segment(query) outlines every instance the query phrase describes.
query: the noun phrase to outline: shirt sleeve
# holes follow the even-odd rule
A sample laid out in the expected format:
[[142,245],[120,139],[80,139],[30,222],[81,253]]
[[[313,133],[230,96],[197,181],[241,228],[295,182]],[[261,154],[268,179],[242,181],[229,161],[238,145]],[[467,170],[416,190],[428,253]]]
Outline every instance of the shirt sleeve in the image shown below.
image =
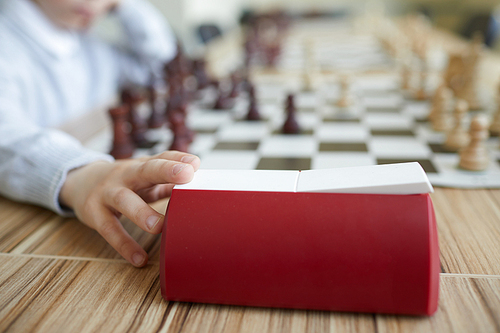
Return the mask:
[[[136,83],[143,84],[147,82],[143,78],[149,79],[149,73],[161,71],[164,64],[171,60],[175,55],[177,51],[176,37],[163,15],[150,3],[144,0],[123,0],[117,8],[115,12],[123,28],[125,36],[125,45],[128,52],[123,52],[119,57],[119,63],[121,71],[124,77],[121,82],[131,81]],[[140,70],[148,72],[145,76],[139,74]],[[130,71],[135,68],[135,72]]]
[[54,129],[43,129],[33,123],[23,110],[21,93],[13,75],[8,75],[6,68],[0,68],[0,194],[11,199],[34,204],[50,209],[63,216],[71,216],[72,212],[62,207],[59,202],[59,193],[69,171],[97,160],[114,161],[111,156],[103,154],[84,148],[76,139],[65,133]]

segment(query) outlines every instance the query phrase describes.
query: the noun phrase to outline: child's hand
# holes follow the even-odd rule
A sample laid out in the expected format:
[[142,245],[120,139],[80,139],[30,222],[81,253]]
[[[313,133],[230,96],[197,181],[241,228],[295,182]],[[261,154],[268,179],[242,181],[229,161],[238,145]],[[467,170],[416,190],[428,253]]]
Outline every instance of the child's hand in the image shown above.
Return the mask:
[[124,258],[135,266],[142,267],[148,262],[147,254],[141,247],[126,231],[118,219],[123,214],[141,228],[150,233],[157,234],[161,232],[165,217],[146,204],[170,196],[174,185],[190,182],[200,164],[199,158],[193,155],[174,151],[169,151],[152,157],[117,161],[113,163],[98,161],[69,172],[60,193],[60,203],[73,209],[76,215],[82,222],[99,232],[113,248],[117,250]]

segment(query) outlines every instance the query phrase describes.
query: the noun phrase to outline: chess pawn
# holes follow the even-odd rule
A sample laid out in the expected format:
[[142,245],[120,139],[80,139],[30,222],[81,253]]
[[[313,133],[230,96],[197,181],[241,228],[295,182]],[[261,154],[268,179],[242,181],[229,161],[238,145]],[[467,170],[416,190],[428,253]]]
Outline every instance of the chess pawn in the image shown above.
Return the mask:
[[432,115],[432,126],[433,130],[438,131],[446,131],[450,130],[453,125],[453,119],[451,115],[451,111],[450,106],[452,100],[453,94],[450,89],[446,88],[441,91],[439,96],[436,96],[440,99],[437,107]]
[[255,94],[255,90],[254,86],[250,84],[248,88],[249,96],[249,107],[246,119],[250,121],[256,121],[261,120],[261,119],[257,106]]
[[110,153],[115,159],[123,159],[128,158],[132,156],[135,148],[129,133],[128,125],[129,125],[127,121],[129,112],[129,107],[125,104],[120,105],[120,106],[110,109],[109,112],[113,122],[113,144],[112,149]]
[[347,76],[343,76],[340,81],[340,97],[336,104],[337,106],[338,107],[343,108],[351,106],[353,102],[350,93],[350,87],[349,80]]
[[310,92],[314,90],[314,80],[313,73],[310,71],[306,69],[303,73],[303,91],[308,92]]
[[287,111],[287,118],[284,124],[283,129],[283,133],[286,134],[299,134],[300,132],[300,128],[296,120],[295,109],[294,96],[293,94],[289,94],[287,98],[286,113]]
[[309,38],[304,44],[304,59],[303,82],[303,90],[307,92],[313,91],[315,88],[315,78],[317,72],[318,74],[319,69],[315,61],[314,54],[314,42]]
[[459,167],[467,170],[476,171],[482,171],[488,168],[489,162],[489,156],[488,151],[484,143],[489,136],[488,129],[488,120],[483,116],[477,116],[473,118],[470,127],[470,142],[468,146],[460,151],[460,158]]
[[455,125],[448,135],[444,144],[444,149],[451,151],[457,151],[467,146],[470,142],[470,138],[468,133],[463,126],[463,119],[468,110],[468,103],[464,100],[458,100],[455,107],[454,114],[455,121]]

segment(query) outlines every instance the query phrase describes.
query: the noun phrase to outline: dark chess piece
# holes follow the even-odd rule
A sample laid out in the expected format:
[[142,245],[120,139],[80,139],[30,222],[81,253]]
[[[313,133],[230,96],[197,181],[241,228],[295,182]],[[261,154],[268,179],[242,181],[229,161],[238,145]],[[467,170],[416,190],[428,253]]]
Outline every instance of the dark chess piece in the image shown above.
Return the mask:
[[146,133],[148,129],[148,125],[146,120],[139,113],[139,106],[144,100],[144,96],[138,90],[131,88],[127,88],[122,91],[121,98],[122,102],[128,105],[129,109],[129,118],[128,120],[131,126],[131,137],[137,148],[149,148],[153,147],[157,143],[149,141],[146,137]]
[[174,137],[172,142],[169,148],[169,150],[173,151],[188,152],[189,150],[189,144],[186,140],[181,137],[177,136],[174,132]]
[[128,126],[129,126],[127,119],[129,114],[129,107],[125,104],[110,109],[109,112],[113,122],[113,144],[112,149],[110,153],[115,159],[121,159],[130,158],[133,154],[135,147],[130,135]]
[[281,52],[281,48],[279,43],[272,43],[268,45],[267,45],[264,51],[265,51],[265,55],[266,65],[269,67],[276,67],[277,61]]
[[218,110],[226,110],[231,109],[234,107],[235,103],[234,99],[230,98],[228,94],[223,90],[220,84],[217,85],[218,90],[218,94],[217,99],[213,108],[213,109]]
[[185,123],[185,118],[183,114],[178,111],[170,116],[170,126],[174,136],[171,146],[170,145],[169,150],[175,150],[184,152],[188,151],[190,143],[192,143],[194,136],[194,132],[187,127]]
[[195,77],[197,81],[197,85],[198,89],[203,89],[209,86],[210,84],[210,80],[206,71],[206,61],[203,59],[195,59],[197,60],[193,60],[193,72]]
[[166,88],[162,81],[153,77],[151,84],[148,88],[149,94],[149,100],[151,109],[151,113],[148,122],[149,128],[161,128],[166,121],[165,117],[166,103]]
[[174,58],[164,66],[164,71],[168,78],[169,77],[175,75],[180,75],[183,80],[191,74],[192,70],[192,63],[186,56],[182,46],[178,41],[177,46],[177,52]]
[[182,108],[186,101],[183,101],[182,91],[182,83],[179,79],[179,77],[172,77],[169,81],[169,98],[165,114],[166,118],[170,118],[170,115],[180,111],[186,111]]
[[244,45],[245,54],[244,57],[244,65],[247,70],[248,70],[258,50],[258,47],[256,37],[252,30],[248,30],[247,34],[246,35],[246,39]]
[[283,133],[286,134],[299,134],[300,132],[300,128],[296,119],[296,110],[294,100],[294,96],[293,94],[289,94],[287,98],[286,113],[287,111],[287,118],[284,124],[283,129]]
[[236,73],[232,73],[230,77],[231,77],[231,90],[229,94],[230,99],[231,98],[235,98],[238,97],[239,93],[239,87],[241,82],[240,81]]
[[195,132],[188,127],[186,125],[186,115],[180,112],[175,112],[170,118],[170,122],[172,130],[185,138],[188,143],[192,143],[194,139],[195,133]]
[[246,119],[252,121],[257,121],[261,120],[260,114],[258,110],[255,94],[255,89],[253,85],[250,85],[248,89],[249,93],[249,107]]

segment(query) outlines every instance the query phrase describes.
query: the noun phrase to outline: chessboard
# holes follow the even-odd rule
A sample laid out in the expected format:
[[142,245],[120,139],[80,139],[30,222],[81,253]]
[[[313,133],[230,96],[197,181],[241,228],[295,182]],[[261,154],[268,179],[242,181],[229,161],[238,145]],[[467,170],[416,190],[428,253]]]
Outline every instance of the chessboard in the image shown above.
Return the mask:
[[[445,139],[445,133],[432,131],[426,118],[430,108],[430,101],[418,101],[405,97],[405,93],[399,89],[399,79],[397,75],[379,74],[358,77],[352,84],[355,104],[347,108],[335,107],[340,91],[339,84],[333,84],[311,92],[296,92],[295,99],[298,123],[301,129],[300,134],[283,134],[282,129],[285,119],[285,98],[288,91],[282,84],[264,83],[256,85],[256,92],[261,121],[245,121],[248,105],[248,96],[242,93],[237,99],[234,108],[227,110],[214,110],[209,107],[217,94],[213,89],[205,90],[203,98],[189,106],[187,125],[197,133],[189,151],[201,157],[201,169],[212,169],[304,170],[407,162],[416,161],[420,163],[434,186],[465,188],[500,188],[500,154],[498,138],[490,138],[487,143],[491,159],[489,168],[485,171],[475,172],[459,169],[459,154],[447,152],[442,145]],[[173,134],[167,127],[147,131],[148,140],[157,143],[150,148],[136,149],[134,157],[155,154],[168,149],[173,139]],[[113,134],[110,127],[86,142],[87,147],[103,152],[110,152]]]
[[[234,106],[224,110],[214,108],[216,101],[223,94],[224,78],[217,85],[198,90],[183,112],[186,126],[197,134],[187,150],[201,158],[201,169],[214,169],[306,170],[419,161],[434,186],[461,188],[500,188],[500,144],[498,138],[492,137],[485,143],[491,160],[485,171],[469,171],[459,167],[459,154],[445,150],[446,133],[433,130],[428,118],[432,105],[431,99],[442,79],[445,65],[442,53],[428,50],[431,56],[424,60],[411,56],[411,62],[425,63],[425,80],[421,80],[418,70],[409,84],[423,87],[428,98],[416,99],[413,88],[404,87],[400,71],[401,56],[391,54],[383,44],[383,38],[370,34],[359,34],[347,23],[314,21],[296,24],[282,40],[282,50],[273,65],[254,57],[246,78],[254,88],[254,111],[261,115],[259,121],[246,121],[251,102],[247,88],[240,89],[237,97],[233,98]],[[149,130],[144,134],[151,145],[135,150],[133,157],[157,154],[172,147],[174,134],[171,127],[165,126]],[[85,142],[86,147],[109,154],[113,141],[113,132],[111,126]],[[287,115],[286,99],[290,93],[294,96],[295,119],[300,129],[299,134],[283,134],[283,128]],[[234,69],[242,65],[236,57],[229,57],[226,62],[222,57],[218,63]],[[475,113],[491,114],[492,108],[488,110],[469,112],[463,120],[466,129]],[[139,112],[145,119],[153,108],[142,102]],[[340,107],[339,101],[349,95],[349,103]],[[231,86],[227,75],[225,85]],[[226,54],[228,49],[218,45]]]

